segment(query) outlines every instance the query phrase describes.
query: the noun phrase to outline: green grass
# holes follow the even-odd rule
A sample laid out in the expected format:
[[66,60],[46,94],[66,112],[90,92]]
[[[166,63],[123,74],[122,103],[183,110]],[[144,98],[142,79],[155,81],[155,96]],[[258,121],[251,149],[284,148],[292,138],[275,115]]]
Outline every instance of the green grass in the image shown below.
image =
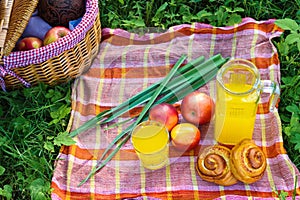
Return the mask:
[[[28,89],[21,89],[8,92],[0,92],[0,199],[50,199],[50,184],[53,172],[53,165],[61,144],[71,144],[72,141],[65,132],[70,114],[70,104],[71,82],[52,87],[41,84]],[[203,22],[218,26],[226,26],[240,21],[242,17],[251,17],[257,20],[263,20],[271,18],[281,19],[290,18],[299,26],[300,22],[300,0],[281,0],[277,1],[263,0],[238,1],[228,0],[169,0],[165,1],[159,0],[143,0],[131,1],[127,0],[107,1],[99,0],[102,27],[121,28],[132,31],[139,29],[147,30],[148,26],[165,29],[171,26],[184,23]],[[281,87],[281,98],[279,110],[282,121],[284,144],[289,156],[300,170],[300,132],[299,128],[300,110],[299,100],[300,94],[300,63],[298,42],[288,35],[299,34],[299,30],[287,30],[282,36],[273,41],[280,53],[282,82]],[[277,194],[281,199],[285,199],[285,192]]]
[[16,90],[6,93],[0,91],[0,161],[0,196],[13,197],[13,199],[30,199],[29,196],[36,197],[35,199],[41,199],[49,197],[50,189],[50,182],[53,170],[53,165],[60,147],[59,136],[64,134],[68,121],[70,110],[70,83],[54,87],[50,87],[42,84],[38,86],[27,89]]

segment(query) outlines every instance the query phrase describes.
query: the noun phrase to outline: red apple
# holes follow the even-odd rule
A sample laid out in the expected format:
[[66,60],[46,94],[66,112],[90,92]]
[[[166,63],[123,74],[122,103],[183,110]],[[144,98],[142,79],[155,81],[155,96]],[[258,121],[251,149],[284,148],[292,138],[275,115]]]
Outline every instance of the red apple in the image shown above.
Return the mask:
[[24,51],[34,49],[40,48],[43,44],[42,40],[36,37],[26,37],[22,39],[17,43],[16,49],[20,51]]
[[171,137],[171,141],[173,145],[177,150],[184,151],[188,151],[193,149],[199,144],[200,138],[200,131],[194,124],[188,123],[180,123],[182,124],[177,124],[172,130],[170,135]]
[[181,113],[184,119],[187,121],[196,125],[201,125],[206,123],[210,121],[213,115],[214,109],[214,103],[211,97],[206,94],[199,91],[194,91],[183,98],[181,105]]
[[149,119],[152,120],[157,121],[163,124],[168,130],[169,132],[178,122],[178,114],[177,110],[173,105],[166,103],[160,103],[162,104],[158,104],[151,108],[149,112]]
[[45,44],[43,45],[47,45],[58,40],[59,39],[65,36],[71,32],[68,28],[61,26],[56,26],[52,28],[51,28],[45,35],[43,43]]

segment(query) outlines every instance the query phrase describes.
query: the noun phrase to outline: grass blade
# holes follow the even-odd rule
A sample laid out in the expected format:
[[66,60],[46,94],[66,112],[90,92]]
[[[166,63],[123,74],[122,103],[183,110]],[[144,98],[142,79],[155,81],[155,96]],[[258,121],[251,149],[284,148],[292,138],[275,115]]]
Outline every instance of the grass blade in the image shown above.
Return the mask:
[[293,200],[297,199],[296,198],[297,190],[298,180],[298,176],[296,176],[295,179],[294,187],[293,194]]

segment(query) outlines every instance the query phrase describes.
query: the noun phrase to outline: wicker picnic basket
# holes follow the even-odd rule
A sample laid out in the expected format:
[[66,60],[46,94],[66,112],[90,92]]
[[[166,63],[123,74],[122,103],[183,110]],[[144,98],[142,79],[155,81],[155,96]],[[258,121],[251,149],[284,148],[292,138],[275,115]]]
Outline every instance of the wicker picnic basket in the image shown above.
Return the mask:
[[98,0],[86,0],[86,10],[80,22],[71,33],[55,42],[37,49],[26,51],[13,51],[16,43],[25,29],[32,14],[36,9],[39,0],[0,0],[0,84],[2,89],[9,88],[17,88],[21,86],[27,86],[34,85],[40,82],[52,85],[68,81],[79,76],[89,68],[98,51],[101,38],[101,25],[99,15]]

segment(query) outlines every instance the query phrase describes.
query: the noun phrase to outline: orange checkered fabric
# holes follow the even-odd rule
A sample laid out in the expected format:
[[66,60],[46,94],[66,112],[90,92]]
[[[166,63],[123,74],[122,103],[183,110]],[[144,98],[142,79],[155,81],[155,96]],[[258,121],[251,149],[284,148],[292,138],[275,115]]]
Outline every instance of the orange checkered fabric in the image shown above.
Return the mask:
[[[231,186],[221,186],[202,180],[198,175],[195,168],[198,153],[206,146],[215,144],[213,137],[213,122],[200,126],[201,134],[201,139],[198,147],[194,150],[180,154],[170,145],[169,165],[159,170],[151,171],[143,168],[129,140],[107,165],[80,187],[77,186],[89,173],[107,146],[122,130],[126,128],[127,124],[107,130],[107,125],[95,127],[75,137],[76,144],[62,147],[57,160],[52,181],[52,199],[186,199],[273,199],[277,197],[276,192],[283,190],[292,197],[296,176],[299,176],[299,172],[288,156],[283,146],[281,123],[277,109],[272,113],[268,111],[268,97],[262,97],[257,113],[253,139],[257,145],[263,149],[267,157],[267,168],[262,179],[252,184],[247,185],[240,182]],[[169,28],[166,32],[160,33],[137,34],[118,29],[102,29],[103,40],[101,44],[99,53],[88,72],[75,81],[72,90],[72,111],[69,126],[70,131],[75,129],[102,111],[109,109],[118,105],[150,85],[164,78],[182,54],[187,54],[187,62],[202,55],[208,58],[219,53],[224,57],[243,58],[252,61],[258,67],[263,80],[272,80],[280,83],[280,63],[276,49],[272,43],[272,38],[282,35],[282,30],[274,24],[274,20],[256,21],[250,18],[245,18],[239,25],[227,27],[214,27],[210,25],[199,23],[188,25],[180,25]],[[199,90],[215,97],[215,79],[202,86]],[[125,120],[139,112],[140,107],[114,120],[116,122]],[[300,195],[299,182],[295,193]]]

